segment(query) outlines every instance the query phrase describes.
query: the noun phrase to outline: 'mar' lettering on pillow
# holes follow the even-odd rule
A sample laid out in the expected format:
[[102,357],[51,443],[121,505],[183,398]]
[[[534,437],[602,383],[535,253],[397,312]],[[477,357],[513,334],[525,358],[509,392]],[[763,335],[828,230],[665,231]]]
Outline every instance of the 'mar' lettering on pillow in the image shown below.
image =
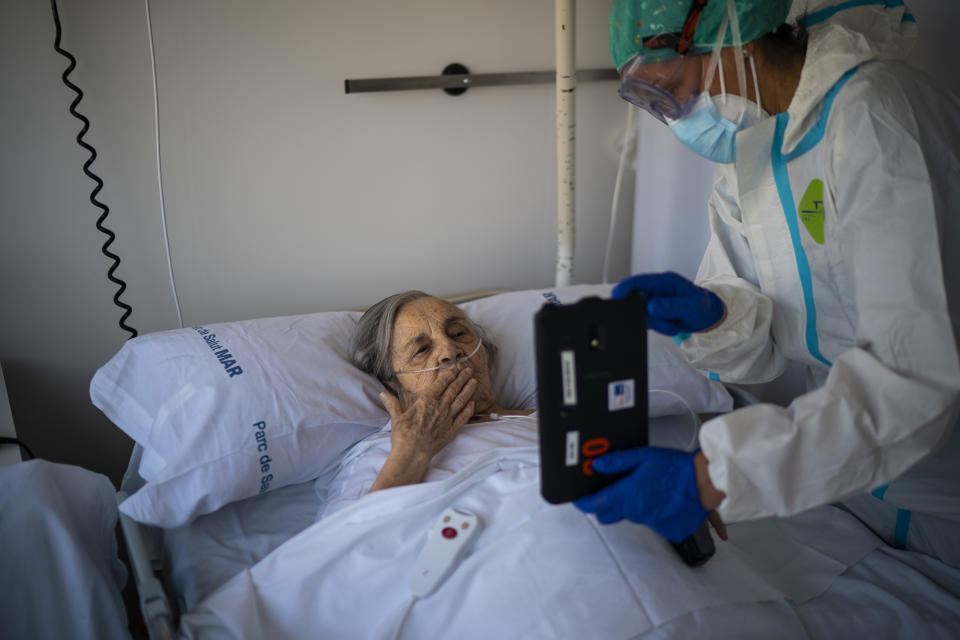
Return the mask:
[[211,333],[210,330],[202,326],[194,326],[193,329],[201,336],[208,347],[212,350],[230,378],[243,374],[242,368],[237,363],[236,359],[231,354],[228,349],[218,342],[215,334]]

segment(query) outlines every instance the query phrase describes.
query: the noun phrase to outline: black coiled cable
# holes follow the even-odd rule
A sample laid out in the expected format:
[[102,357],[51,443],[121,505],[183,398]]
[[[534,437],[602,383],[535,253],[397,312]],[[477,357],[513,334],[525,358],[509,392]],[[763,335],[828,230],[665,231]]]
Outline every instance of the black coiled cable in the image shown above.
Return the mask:
[[77,94],[69,108],[69,112],[84,124],[75,139],[79,145],[89,152],[90,156],[83,165],[83,172],[97,184],[89,195],[90,202],[103,212],[96,222],[97,229],[106,235],[107,239],[102,246],[101,252],[113,261],[107,273],[108,279],[117,285],[118,289],[113,297],[114,304],[125,311],[118,322],[120,327],[131,334],[131,338],[138,336],[136,329],[124,323],[132,312],[132,307],[119,299],[126,288],[126,283],[114,274],[120,263],[120,257],[109,250],[110,245],[114,242],[116,235],[102,224],[109,214],[109,209],[105,204],[98,200],[97,196],[104,184],[100,177],[91,171],[90,167],[97,157],[95,148],[83,140],[90,127],[90,121],[75,109],[84,96],[81,89],[69,80],[69,75],[76,66],[76,58],[60,46],[62,33],[61,24],[56,0],[51,0],[54,21],[56,29],[54,47],[55,51],[68,59],[70,63],[61,76],[65,85]]

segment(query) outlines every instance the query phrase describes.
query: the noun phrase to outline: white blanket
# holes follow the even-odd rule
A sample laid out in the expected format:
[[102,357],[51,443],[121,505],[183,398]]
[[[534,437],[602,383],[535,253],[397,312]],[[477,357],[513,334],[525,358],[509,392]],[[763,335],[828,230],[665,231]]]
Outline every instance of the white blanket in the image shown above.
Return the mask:
[[118,556],[115,530],[118,516],[114,488],[105,476],[76,466],[52,463],[44,460],[32,460],[0,468],[0,638],[62,638],[98,640],[130,639],[121,591],[126,581],[126,571]]
[[[239,574],[181,619],[181,631],[189,637],[338,638],[391,638],[410,600],[409,579],[429,529],[446,506],[460,506],[478,514],[484,526],[467,556],[436,592],[416,602],[402,625],[401,637],[435,637],[452,632],[459,638],[524,637],[633,637],[717,606],[733,611],[759,603],[781,603],[764,609],[763,627],[778,637],[806,637],[792,605],[822,593],[846,569],[880,544],[877,539],[846,513],[828,506],[793,519],[747,523],[731,527],[731,542],[717,544],[717,554],[704,566],[693,570],[682,563],[670,545],[647,528],[627,522],[604,527],[569,505],[549,506],[539,495],[538,450],[533,446],[489,447],[497,441],[530,437],[531,424],[516,420],[467,431],[453,442],[473,436],[485,440],[486,451],[469,456],[469,443],[447,453],[466,463],[458,472],[435,481],[368,494],[295,536],[250,569]],[[377,444],[363,443],[345,460],[375,460]]]

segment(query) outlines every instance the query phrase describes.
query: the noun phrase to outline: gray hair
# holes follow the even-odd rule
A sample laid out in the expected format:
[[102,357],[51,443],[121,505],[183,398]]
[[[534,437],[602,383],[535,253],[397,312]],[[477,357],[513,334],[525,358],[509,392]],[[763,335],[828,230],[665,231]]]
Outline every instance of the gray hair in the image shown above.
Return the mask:
[[[395,375],[391,361],[390,345],[396,316],[404,305],[424,297],[435,297],[419,290],[410,290],[392,295],[378,302],[369,308],[358,321],[351,340],[350,355],[352,362],[361,370],[376,377],[385,384],[394,379]],[[472,329],[482,342],[488,357],[488,366],[492,372],[496,357],[497,349],[483,328],[467,318]]]

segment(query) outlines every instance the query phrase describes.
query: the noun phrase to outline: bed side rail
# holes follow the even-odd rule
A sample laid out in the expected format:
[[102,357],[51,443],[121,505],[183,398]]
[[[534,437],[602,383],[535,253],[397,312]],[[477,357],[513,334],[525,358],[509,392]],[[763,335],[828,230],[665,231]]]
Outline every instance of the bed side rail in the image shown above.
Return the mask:
[[[176,635],[174,630],[172,610],[162,584],[154,575],[150,558],[141,525],[124,514],[119,512],[121,529],[127,548],[144,622],[151,640],[174,640]],[[127,498],[127,493],[118,492],[117,497],[118,504]]]

